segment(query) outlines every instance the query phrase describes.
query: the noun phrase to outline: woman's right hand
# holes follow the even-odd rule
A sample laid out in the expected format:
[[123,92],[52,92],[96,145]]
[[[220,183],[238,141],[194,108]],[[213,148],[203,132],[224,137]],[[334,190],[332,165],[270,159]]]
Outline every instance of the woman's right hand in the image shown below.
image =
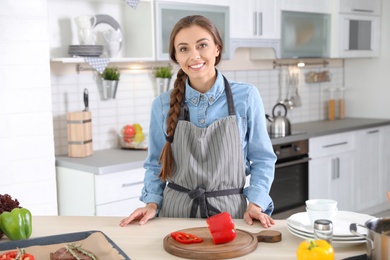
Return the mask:
[[145,224],[150,219],[154,218],[157,212],[157,204],[155,203],[149,203],[144,207],[136,209],[133,213],[128,216],[130,217],[125,218],[120,221],[120,226],[123,227],[127,225],[133,221],[134,220],[140,220],[139,223],[141,225]]

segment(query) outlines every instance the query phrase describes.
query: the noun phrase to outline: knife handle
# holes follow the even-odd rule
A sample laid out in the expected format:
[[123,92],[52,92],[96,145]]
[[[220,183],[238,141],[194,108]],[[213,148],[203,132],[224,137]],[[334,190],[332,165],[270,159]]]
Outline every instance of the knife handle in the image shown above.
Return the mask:
[[88,104],[89,100],[88,93],[89,95],[88,90],[86,87],[84,90],[84,96],[83,94],[84,99],[85,111],[88,111]]

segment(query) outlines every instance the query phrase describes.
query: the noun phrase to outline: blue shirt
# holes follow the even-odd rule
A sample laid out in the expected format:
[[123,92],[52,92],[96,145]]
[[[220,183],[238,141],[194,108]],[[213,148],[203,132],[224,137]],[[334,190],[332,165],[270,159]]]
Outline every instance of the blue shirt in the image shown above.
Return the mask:
[[[273,210],[273,202],[269,195],[270,188],[274,178],[274,173],[276,158],[273,149],[271,141],[267,132],[264,107],[261,97],[257,88],[250,84],[229,81],[233,96],[235,110],[241,138],[241,142],[244,159],[246,163],[246,176],[250,175],[250,185],[244,189],[244,196],[251,202],[261,207],[265,213],[271,214]],[[140,199],[146,203],[154,202],[158,204],[160,209],[163,198],[163,193],[166,183],[160,180],[158,176],[160,171],[161,166],[158,162],[161,151],[166,141],[166,120],[168,115],[171,90],[162,94],[153,100],[151,114],[148,144],[148,156],[144,164],[145,171],[144,185]],[[215,121],[228,116],[228,110],[225,92],[224,82],[222,74],[217,69],[217,77],[215,82],[211,89],[205,93],[201,93],[190,87],[187,79],[185,94],[185,101],[189,109],[190,121],[198,127],[203,128],[207,127]]]

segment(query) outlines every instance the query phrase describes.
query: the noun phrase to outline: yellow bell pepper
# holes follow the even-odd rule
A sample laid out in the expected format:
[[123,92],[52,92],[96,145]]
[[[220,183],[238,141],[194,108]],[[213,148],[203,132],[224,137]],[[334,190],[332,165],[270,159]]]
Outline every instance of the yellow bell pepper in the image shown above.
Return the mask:
[[323,240],[309,240],[301,242],[296,252],[297,260],[333,260],[334,258],[334,252],[333,248],[327,241]]

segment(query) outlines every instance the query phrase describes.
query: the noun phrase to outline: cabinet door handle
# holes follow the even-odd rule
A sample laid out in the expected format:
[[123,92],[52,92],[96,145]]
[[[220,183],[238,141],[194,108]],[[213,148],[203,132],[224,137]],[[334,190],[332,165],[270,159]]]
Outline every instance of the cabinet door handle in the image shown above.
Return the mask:
[[377,133],[380,131],[378,130],[370,130],[372,131],[368,131],[367,134],[372,134]]
[[256,36],[257,34],[257,14],[255,11],[253,14],[253,35]]
[[336,171],[337,169],[336,174],[336,178],[339,179],[340,177],[340,158],[336,158]]
[[143,184],[143,181],[138,181],[140,182],[128,183],[124,183],[122,184],[122,188],[124,188],[137,185],[142,184]]
[[337,143],[326,145],[321,146],[324,148],[330,148],[331,147],[345,145],[349,143],[347,142],[339,142],[341,143]]
[[374,11],[373,10],[363,9],[352,9],[352,11],[357,12],[358,12],[373,13]]
[[331,162],[331,179],[333,180],[337,179],[337,168],[335,167],[337,167],[336,163],[337,164],[336,162],[337,158],[333,158]]
[[258,15],[258,34],[260,37],[263,33],[263,17],[262,12],[259,12]]

